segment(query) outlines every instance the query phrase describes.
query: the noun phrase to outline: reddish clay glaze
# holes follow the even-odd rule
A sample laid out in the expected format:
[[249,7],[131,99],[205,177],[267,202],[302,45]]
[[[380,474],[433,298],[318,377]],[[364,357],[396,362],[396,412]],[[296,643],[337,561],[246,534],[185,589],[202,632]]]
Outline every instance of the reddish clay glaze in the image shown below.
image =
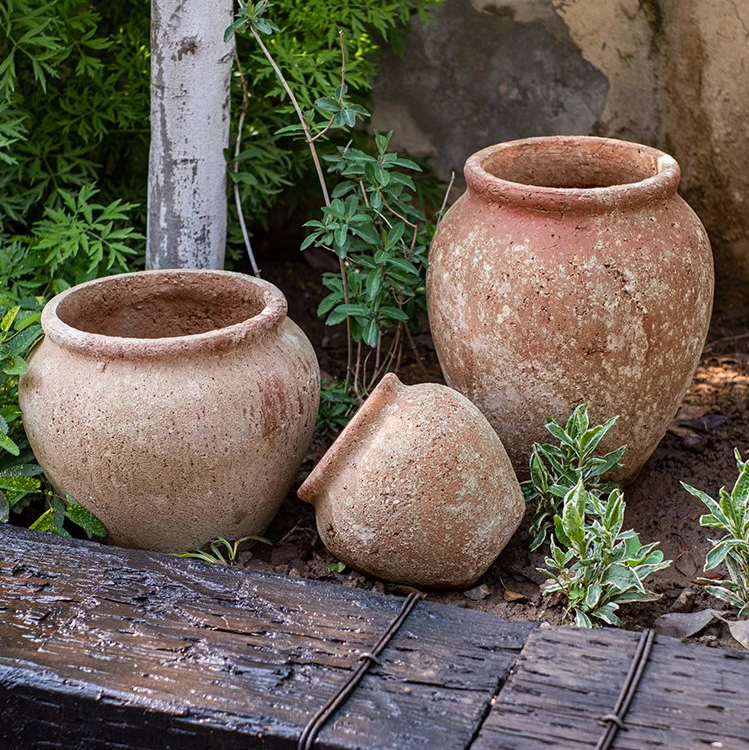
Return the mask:
[[577,404],[590,401],[591,418],[598,422],[617,414],[621,417],[602,448],[627,443],[626,466],[618,477],[622,482],[634,477],[664,434],[694,374],[706,336],[712,308],[713,268],[709,240],[698,218],[676,192],[681,170],[671,157],[652,148],[616,140],[573,136],[560,136],[508,142],[479,151],[465,163],[467,190],[442,220],[431,247],[427,286],[429,318],[438,356],[448,384],[465,394],[484,412],[500,436],[517,472],[525,477],[532,443],[547,438],[543,426],[549,414],[564,420]]
[[471,584],[485,572],[510,539],[524,515],[524,503],[520,487],[499,438],[476,407],[454,390],[438,384],[404,386],[394,374],[387,374],[298,491],[301,498],[315,505],[318,532],[332,554],[353,568],[382,579],[426,587],[463,587]]
[[311,438],[319,396],[319,370],[313,349],[301,330],[286,317],[287,302],[277,287],[253,277],[220,271],[170,270],[119,275],[85,283],[58,295],[46,306],[41,320],[46,336],[31,356],[28,373],[20,381],[20,401],[29,440],[48,478],[59,493],[69,493],[103,520],[114,544],[167,551],[194,548],[219,535],[232,539],[263,531],[276,512],[295,477]]

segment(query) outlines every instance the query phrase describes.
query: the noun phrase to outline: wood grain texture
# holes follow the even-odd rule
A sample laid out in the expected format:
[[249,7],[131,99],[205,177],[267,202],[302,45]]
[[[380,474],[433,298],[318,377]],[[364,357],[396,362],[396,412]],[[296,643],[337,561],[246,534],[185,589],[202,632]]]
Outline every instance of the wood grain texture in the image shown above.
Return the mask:
[[[163,555],[66,540],[0,525],[0,748],[45,750],[158,750],[292,748],[305,723],[346,679],[361,653],[375,643],[399,609],[402,599],[315,582],[216,566]],[[315,747],[323,749],[455,749],[469,746],[533,625],[506,622],[485,613],[421,602],[384,652],[382,667],[374,667],[336,718],[324,728]]]
[[[530,634],[525,647],[473,745],[471,750],[581,750],[594,747],[605,727],[599,718],[612,711],[627,674],[640,634],[614,630],[584,631],[568,628],[542,628]],[[649,661],[625,721],[628,730],[619,732],[614,743],[615,750],[641,750],[645,748],[667,748],[671,750],[702,750],[709,747],[730,750],[749,750],[749,652],[691,646],[672,638],[658,636],[655,641]]]

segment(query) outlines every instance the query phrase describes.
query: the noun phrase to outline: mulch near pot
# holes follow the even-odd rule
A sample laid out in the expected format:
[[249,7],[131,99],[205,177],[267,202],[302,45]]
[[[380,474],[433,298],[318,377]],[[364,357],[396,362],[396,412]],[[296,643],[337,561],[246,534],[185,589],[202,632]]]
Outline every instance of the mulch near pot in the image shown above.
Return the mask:
[[[662,598],[655,603],[625,607],[621,614],[628,628],[652,626],[656,618],[664,613],[723,608],[721,602],[707,595],[693,579],[700,575],[711,533],[698,525],[703,506],[679,486],[680,479],[713,494],[723,485],[732,485],[736,476],[733,446],[744,452],[749,448],[749,338],[732,338],[745,332],[724,327],[717,315],[707,342],[722,341],[706,351],[676,420],[634,483],[625,491],[627,506],[626,523],[640,532],[644,542],[660,540],[665,555],[675,561],[671,568],[649,579]],[[432,600],[463,607],[476,608],[514,620],[561,622],[562,610],[558,604],[540,596],[539,587],[545,577],[535,569],[543,565],[543,554],[527,552],[527,518],[516,535],[489,572],[469,591],[430,593]],[[267,533],[274,547],[257,546],[244,552],[241,563],[252,568],[338,583],[355,588],[384,590],[384,584],[347,569],[342,573],[330,572],[328,566],[336,562],[319,540],[315,527],[313,509],[300,501],[292,490]],[[289,299],[290,315],[313,341],[323,371],[335,375],[345,372],[345,339],[342,331],[324,326],[314,312],[324,293],[319,281],[319,271],[301,263],[265,264],[262,276],[280,287]],[[441,382],[441,373],[426,330],[416,338],[421,363],[408,350],[400,375],[404,383]],[[717,621],[690,639],[705,645],[737,646],[722,623]],[[315,438],[300,475],[300,483],[323,454],[331,441]]]

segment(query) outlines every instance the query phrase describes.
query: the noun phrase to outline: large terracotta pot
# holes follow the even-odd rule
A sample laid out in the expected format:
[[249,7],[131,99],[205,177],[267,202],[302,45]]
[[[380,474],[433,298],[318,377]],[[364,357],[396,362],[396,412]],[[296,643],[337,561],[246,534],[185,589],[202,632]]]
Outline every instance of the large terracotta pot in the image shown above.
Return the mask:
[[479,151],[465,163],[466,193],[453,205],[441,223],[432,244],[427,281],[428,309],[437,353],[448,384],[465,394],[484,412],[500,436],[517,471],[525,477],[532,443],[547,438],[543,425],[549,414],[564,420],[578,403],[589,402],[592,419],[600,420],[619,414],[621,419],[601,448],[627,443],[625,467],[618,477],[623,482],[635,476],[663,436],[694,374],[708,329],[712,306],[713,270],[709,241],[698,218],[676,192],[681,173],[675,160],[660,151],[632,143],[592,137],[560,136],[508,142]]
[[470,585],[488,569],[520,524],[525,508],[521,490],[501,441],[480,411],[464,397],[450,388],[437,384],[403,385],[394,374],[386,375],[298,491],[301,498],[315,505],[317,528],[324,543],[337,558],[359,570],[387,580],[427,587],[462,587]]
[[299,328],[286,317],[287,303],[281,292],[269,283],[245,275],[220,271],[170,270],[119,275],[85,283],[56,296],[43,310],[42,325],[46,336],[30,357],[29,371],[20,382],[20,401],[29,440],[48,478],[59,493],[69,493],[103,520],[114,544],[174,552],[197,546],[218,535],[232,539],[263,531],[277,510],[294,479],[310,441],[319,397],[319,369],[312,346]]

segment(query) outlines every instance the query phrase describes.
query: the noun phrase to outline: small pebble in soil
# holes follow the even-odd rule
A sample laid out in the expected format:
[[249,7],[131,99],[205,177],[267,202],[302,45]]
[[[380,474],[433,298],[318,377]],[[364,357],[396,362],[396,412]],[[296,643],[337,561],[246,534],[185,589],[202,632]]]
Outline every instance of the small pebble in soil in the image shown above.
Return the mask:
[[693,611],[694,607],[695,592],[690,589],[684,589],[676,599],[672,607],[672,611],[675,612],[684,613]]
[[696,640],[700,645],[714,647],[719,646],[720,642],[719,638],[713,635],[705,635],[696,639]]
[[481,585],[464,592],[464,596],[473,601],[479,601],[488,597],[491,593],[491,589],[485,584],[481,584]]

